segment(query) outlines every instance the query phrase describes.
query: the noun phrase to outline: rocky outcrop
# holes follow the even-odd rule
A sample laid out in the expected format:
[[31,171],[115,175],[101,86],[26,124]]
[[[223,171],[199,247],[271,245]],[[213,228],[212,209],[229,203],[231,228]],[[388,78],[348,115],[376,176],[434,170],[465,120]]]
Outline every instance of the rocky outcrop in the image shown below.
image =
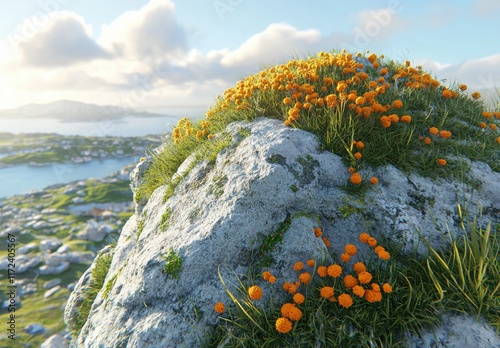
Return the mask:
[[[440,178],[433,181],[413,174],[407,175],[391,166],[363,170],[364,177],[377,176],[380,184],[358,193],[348,193],[346,189],[349,178],[348,170],[339,156],[321,150],[315,135],[304,131],[285,127],[279,120],[260,119],[251,123],[236,122],[228,126],[227,133],[218,136],[230,138],[231,143],[217,155],[215,163],[204,161],[193,163],[195,157],[191,156],[179,169],[177,175],[182,179],[175,188],[175,194],[165,201],[166,187],[159,187],[122,229],[104,285],[95,300],[87,321],[73,345],[80,347],[197,347],[218,320],[212,306],[219,301],[229,301],[218,275],[218,270],[225,281],[237,283],[236,276],[244,278],[264,238],[280,230],[284,231],[283,241],[270,252],[274,261],[269,269],[284,279],[296,277],[290,266],[297,260],[324,259],[328,253],[325,244],[313,234],[313,228],[321,224],[324,235],[333,241],[332,251],[339,253],[344,245],[355,240],[360,232],[366,231],[377,237],[385,236],[408,250],[417,245],[419,230],[434,246],[443,243],[442,233],[435,225],[447,226],[452,234],[458,231],[459,222],[456,218],[456,203],[462,203],[464,218],[471,219],[480,205],[483,213],[479,222],[498,221],[500,182],[500,175],[481,163],[471,163],[468,182],[475,182],[474,189],[466,184]],[[71,318],[76,309],[78,295],[90,279],[87,271],[77,285],[66,307],[65,318],[71,328]],[[179,278],[165,272],[168,255],[173,253],[182,259]],[[139,169],[134,174],[135,180],[140,180]],[[265,295],[274,292],[269,288],[264,288]]]

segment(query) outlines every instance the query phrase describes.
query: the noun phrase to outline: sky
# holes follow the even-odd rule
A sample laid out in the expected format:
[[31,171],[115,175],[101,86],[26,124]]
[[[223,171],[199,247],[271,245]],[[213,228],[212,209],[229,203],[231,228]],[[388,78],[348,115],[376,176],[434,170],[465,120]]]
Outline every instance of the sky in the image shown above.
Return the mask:
[[323,0],[304,2],[285,0],[138,0],[116,1],[86,0],[25,0],[0,2],[0,109],[13,108],[32,103],[47,103],[64,99],[104,105],[113,105],[169,114],[173,109],[203,113],[225,89],[232,86],[240,79],[265,67],[285,62],[291,58],[344,48],[353,52],[371,51],[400,61],[409,60],[415,65],[421,65],[445,84],[456,82],[465,83],[472,89],[491,93],[495,86],[500,87],[500,0],[413,1],[409,0],[373,0],[341,1]]

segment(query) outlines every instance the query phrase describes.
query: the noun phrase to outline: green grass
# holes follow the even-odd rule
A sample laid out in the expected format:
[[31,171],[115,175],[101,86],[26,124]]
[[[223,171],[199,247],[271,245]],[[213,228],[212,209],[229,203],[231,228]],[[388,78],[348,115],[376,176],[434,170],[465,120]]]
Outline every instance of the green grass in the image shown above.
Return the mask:
[[111,182],[87,181],[85,189],[86,196],[84,198],[84,202],[89,203],[96,203],[119,202],[130,202],[132,199],[132,194],[130,190],[129,183],[125,181],[120,180],[115,182]]
[[170,248],[168,253],[164,254],[163,257],[164,264],[163,269],[163,273],[169,276],[173,279],[179,279],[182,271],[183,260],[176,251]]
[[87,319],[94,301],[97,295],[102,288],[112,260],[112,254],[98,255],[95,261],[95,266],[91,273],[89,284],[82,291],[82,296],[80,304],[76,314],[68,325],[68,327],[73,337],[78,336]]

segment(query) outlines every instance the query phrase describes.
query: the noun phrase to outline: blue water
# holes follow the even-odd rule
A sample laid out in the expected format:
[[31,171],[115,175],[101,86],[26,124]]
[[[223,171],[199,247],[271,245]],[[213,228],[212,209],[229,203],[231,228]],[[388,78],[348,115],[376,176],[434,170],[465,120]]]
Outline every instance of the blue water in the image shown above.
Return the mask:
[[126,165],[139,162],[140,157],[124,157],[119,158],[89,161],[91,162],[76,164],[71,163],[67,164],[58,164],[39,166],[19,165],[0,169],[0,197],[6,197],[14,195],[28,193],[33,190],[40,190],[52,185],[56,184],[88,179],[93,177],[97,178],[107,176],[119,170]]

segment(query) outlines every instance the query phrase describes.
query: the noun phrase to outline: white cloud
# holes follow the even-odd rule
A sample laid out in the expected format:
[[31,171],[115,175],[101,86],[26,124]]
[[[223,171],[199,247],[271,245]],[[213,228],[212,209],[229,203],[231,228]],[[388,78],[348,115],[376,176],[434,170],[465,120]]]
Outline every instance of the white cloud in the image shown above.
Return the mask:
[[86,24],[83,18],[73,13],[67,12],[61,12],[56,14],[49,24],[37,30],[31,38],[17,42],[17,48],[21,57],[22,61],[28,65],[44,67],[49,66],[58,66],[67,65],[82,61],[90,61],[97,58],[106,58],[107,54],[103,49],[96,44],[92,38],[92,28]]
[[98,41],[102,46],[115,53],[115,55],[129,59],[138,59],[150,62],[157,62],[167,58],[180,57],[187,51],[186,34],[185,29],[177,23],[174,4],[169,0],[153,0],[137,11],[127,11],[110,24],[102,27],[102,35]]

